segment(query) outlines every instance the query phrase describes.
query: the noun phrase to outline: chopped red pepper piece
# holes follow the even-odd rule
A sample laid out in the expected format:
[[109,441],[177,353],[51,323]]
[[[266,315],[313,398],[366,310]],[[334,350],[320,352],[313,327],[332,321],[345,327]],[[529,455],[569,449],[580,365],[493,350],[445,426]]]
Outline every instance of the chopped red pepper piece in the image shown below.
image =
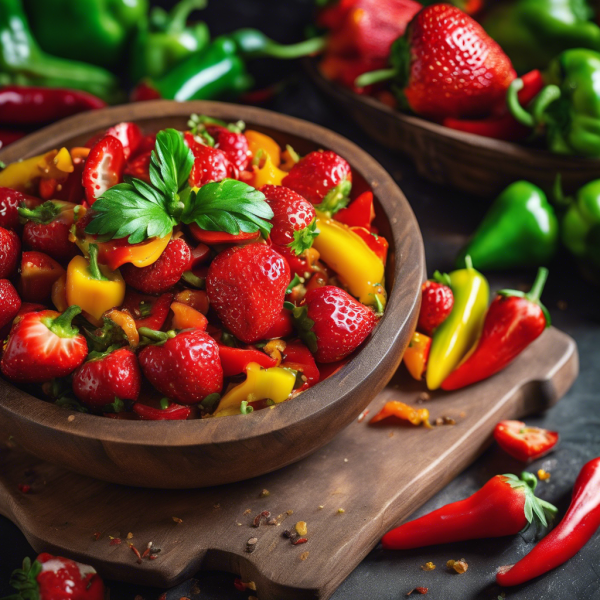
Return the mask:
[[369,191],[365,191],[348,205],[349,206],[340,210],[335,214],[334,219],[351,227],[362,227],[370,231],[372,221],[375,217],[375,213],[373,203],[373,193]]
[[253,362],[258,364],[262,367],[267,368],[276,366],[277,361],[261,351],[254,349],[248,349],[234,348],[219,344],[219,350],[221,362],[223,370],[223,376],[228,377],[239,374],[244,373],[248,365]]
[[405,420],[416,426],[423,424],[428,428],[432,428],[429,422],[429,411],[426,409],[416,409],[400,401],[389,401],[384,406],[370,421],[371,425],[391,416],[396,417],[402,420]]
[[189,416],[191,412],[191,408],[189,406],[185,406],[170,402],[166,409],[152,407],[137,401],[133,406],[133,411],[143,420],[186,420]]
[[287,344],[284,353],[284,360],[280,366],[285,368],[289,368],[300,372],[306,377],[307,381],[300,389],[306,389],[314,385],[320,381],[320,373],[313,356],[309,349],[300,341],[298,340]]
[[524,422],[507,420],[499,422],[496,426],[493,434],[495,439],[503,450],[516,459],[525,462],[537,459],[545,455],[555,447],[559,439],[559,433],[540,428],[527,426]]
[[169,293],[165,293],[160,296],[145,295],[128,288],[122,308],[128,311],[134,318],[137,329],[144,327],[154,330],[160,330],[163,326],[167,318],[173,298],[173,294]]
[[226,244],[234,244],[257,239],[260,237],[260,231],[252,232],[249,233],[243,232],[236,234],[230,234],[225,232],[209,231],[202,229],[196,224],[192,223],[190,226],[190,232],[195,239],[207,245]]

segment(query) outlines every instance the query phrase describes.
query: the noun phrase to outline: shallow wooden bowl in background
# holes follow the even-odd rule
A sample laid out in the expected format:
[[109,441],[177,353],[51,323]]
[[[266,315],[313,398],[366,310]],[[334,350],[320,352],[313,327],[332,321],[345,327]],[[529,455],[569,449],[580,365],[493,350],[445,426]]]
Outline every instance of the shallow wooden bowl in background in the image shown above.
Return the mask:
[[378,202],[377,226],[390,243],[390,255],[386,271],[386,285],[390,299],[385,314],[361,352],[340,371],[290,402],[244,416],[188,421],[155,422],[116,420],[87,414],[75,413],[34,397],[0,379],[0,435],[13,437],[14,441],[36,456],[83,474],[119,484],[165,488],[193,488],[239,481],[275,470],[306,456],[329,441],[355,418],[388,381],[398,366],[416,323],[425,264],[422,239],[414,214],[401,191],[383,168],[353,143],[325,129],[307,122],[259,109],[222,103],[153,101],[105,109],[72,117],[29,136],[0,152],[0,160],[7,163],[30,157],[57,147],[81,145],[93,135],[120,121],[134,121],[146,132],[168,127],[184,129],[190,113],[199,113],[230,121],[244,120],[248,127],[267,133],[283,145],[290,143],[301,155],[318,148],[330,149],[340,154],[352,165],[355,181],[364,180],[372,187]]
[[454,130],[424,119],[402,113],[387,106],[373,97],[357,94],[337,83],[330,81],[321,74],[314,59],[308,59],[303,63],[311,78],[323,92],[346,111],[350,116],[369,136],[388,148],[400,152],[413,160],[419,174],[436,183],[449,186],[477,195],[492,198],[512,182],[522,179],[533,182],[547,191],[552,189],[557,173],[561,174],[563,187],[570,192],[593,180],[600,177],[600,159],[593,159],[554,154],[543,150]]

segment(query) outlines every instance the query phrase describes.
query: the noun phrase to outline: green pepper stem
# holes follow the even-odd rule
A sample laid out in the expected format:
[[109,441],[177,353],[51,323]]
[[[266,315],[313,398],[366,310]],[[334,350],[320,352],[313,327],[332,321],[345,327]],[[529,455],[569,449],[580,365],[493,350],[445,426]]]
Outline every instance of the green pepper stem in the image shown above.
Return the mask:
[[53,201],[47,201],[33,209],[28,208],[24,206],[18,207],[18,214],[22,219],[42,224],[49,224],[58,216],[61,211],[59,207]]
[[326,45],[326,41],[325,37],[315,37],[295,44],[287,45],[282,45],[268,39],[260,55],[281,59],[292,59],[315,54],[324,49]]
[[473,269],[473,264],[471,256],[467,254],[464,258],[465,266],[466,269]]
[[530,291],[526,296],[529,300],[533,302],[538,303],[548,277],[549,272],[547,268],[543,267],[540,267],[533,285]]
[[534,128],[536,124],[534,117],[521,105],[518,96],[518,92],[524,87],[524,83],[521,78],[517,78],[512,81],[507,90],[506,102],[510,112],[515,119],[522,124],[530,128]]
[[206,8],[207,4],[207,0],[182,0],[177,4],[176,4],[169,14],[170,22],[167,28],[169,33],[176,33],[181,32],[186,28],[187,20],[191,12],[195,10],[201,10]]
[[103,275],[99,267],[98,262],[98,248],[97,244],[90,244],[88,249],[89,255],[89,271],[93,279],[104,281],[109,281],[109,278]]
[[553,186],[553,198],[556,205],[565,209],[569,207],[573,204],[574,200],[572,196],[565,196],[562,186],[562,178],[560,173],[557,173]]
[[355,81],[355,85],[360,88],[391,79],[397,75],[398,71],[394,68],[388,68],[386,69],[382,69],[365,73],[357,77]]
[[60,315],[55,318],[45,318],[41,320],[51,332],[61,338],[71,338],[79,334],[79,329],[73,326],[72,323],[73,318],[82,312],[81,308],[76,305],[71,305]]
[[538,481],[537,477],[533,474],[529,472],[523,472],[520,477],[523,482],[533,491],[537,488]]
[[540,92],[533,101],[531,113],[536,124],[543,122],[544,113],[550,105],[561,97],[561,91],[559,87],[555,85],[546,85]]
[[172,330],[165,332],[153,330],[145,327],[142,327],[137,330],[140,335],[156,345],[161,345],[170,339],[174,338],[176,336],[176,332]]

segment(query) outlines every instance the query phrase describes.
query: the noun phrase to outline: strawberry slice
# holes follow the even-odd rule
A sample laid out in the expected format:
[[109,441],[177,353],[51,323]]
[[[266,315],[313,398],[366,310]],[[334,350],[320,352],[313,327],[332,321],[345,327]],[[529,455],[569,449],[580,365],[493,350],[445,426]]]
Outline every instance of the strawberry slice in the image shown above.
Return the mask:
[[0,330],[10,323],[18,314],[22,304],[18,294],[11,282],[6,279],[0,279]]
[[120,141],[123,147],[124,159],[127,161],[131,155],[135,154],[138,148],[144,139],[144,137],[139,127],[135,123],[127,122],[122,122],[106,130],[106,135],[114,137]]
[[39,199],[28,195],[13,189],[5,187],[0,187],[0,227],[16,231],[20,230],[20,226],[18,208],[22,206],[29,208],[33,208],[43,202]]
[[19,281],[19,291],[23,300],[27,302],[42,303],[48,302],[51,296],[52,287],[57,280],[66,273],[65,269],[57,262],[49,256],[41,252],[33,251],[27,251],[22,253],[21,258],[21,277]]
[[83,173],[83,180],[87,201],[91,205],[109,188],[123,181],[124,159],[124,151],[123,144],[115,137],[108,135],[99,140],[92,148],[87,158]]
[[18,236],[14,231],[5,229],[0,226],[0,278],[6,278],[10,277],[16,273],[17,268],[21,251],[21,242]]

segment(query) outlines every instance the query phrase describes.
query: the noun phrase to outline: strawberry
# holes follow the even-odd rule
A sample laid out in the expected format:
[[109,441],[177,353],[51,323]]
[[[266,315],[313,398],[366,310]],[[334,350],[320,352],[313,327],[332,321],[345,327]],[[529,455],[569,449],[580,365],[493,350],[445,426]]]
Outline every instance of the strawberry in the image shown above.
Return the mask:
[[[318,362],[329,363],[338,361],[346,357],[360,346],[376,325],[377,319],[373,311],[357,301],[345,291],[335,286],[325,286],[310,290],[304,297],[303,305],[293,310],[294,318],[300,335],[314,355]],[[311,320],[313,322],[312,327],[308,328]]]
[[105,591],[102,580],[93,568],[66,558],[53,556],[47,553],[41,553],[33,563],[27,558],[23,560],[22,568],[13,571],[10,583],[18,593],[10,597],[15,600],[103,600]]
[[17,316],[21,307],[21,300],[16,290],[10,281],[6,279],[0,279],[0,330],[8,324]]
[[152,151],[149,150],[130,159],[126,164],[124,170],[124,175],[144,181],[147,183],[151,183],[149,172]]
[[40,303],[45,303],[50,299],[52,287],[59,278],[66,273],[64,268],[60,264],[44,253],[35,251],[27,251],[22,253],[21,260],[21,275],[18,285],[19,292],[23,300],[27,302]]
[[159,296],[143,295],[131,289],[127,289],[122,309],[127,311],[134,318],[137,329],[144,327],[154,330],[160,330],[163,326],[167,318],[173,298],[173,293],[166,293]]
[[449,286],[437,281],[427,280],[422,286],[422,299],[420,312],[417,327],[419,331],[429,336],[431,336],[435,329],[443,323],[452,311],[454,300],[452,291]]
[[83,363],[88,353],[86,340],[71,323],[73,318],[82,311],[78,306],[70,306],[63,314],[50,310],[26,313],[15,325],[11,331],[0,365],[2,372],[9,380],[19,383],[40,383],[56,378],[67,376]]
[[290,280],[290,271],[287,262],[274,250],[263,244],[253,243],[243,246],[233,247],[219,254],[210,265],[206,282],[206,287],[210,303],[225,326],[239,339],[246,343],[251,343],[264,339],[265,334],[277,323],[283,306],[284,296]]
[[83,182],[88,203],[91,205],[108,189],[123,181],[124,157],[124,151],[122,143],[115,137],[109,135],[100,139],[92,148],[86,160],[83,172]]
[[220,393],[223,385],[223,370],[220,362],[218,345],[212,337],[205,332],[198,329],[185,330],[175,335],[174,332],[164,333],[141,329],[143,335],[150,335],[164,344],[159,346],[146,346],[139,354],[139,362],[145,375],[155,388],[170,399],[183,404],[194,404],[199,402],[212,393]]
[[237,169],[222,150],[217,148],[200,143],[190,132],[186,132],[184,137],[186,143],[191,150],[194,156],[194,163],[189,179],[191,187],[200,187],[205,184],[211,182],[219,182],[226,178],[237,178]]
[[73,390],[78,399],[85,405],[92,409],[99,410],[115,401],[115,399],[136,401],[139,395],[141,386],[141,375],[137,358],[133,351],[128,348],[120,348],[108,353],[103,353],[89,359],[73,373]]
[[17,234],[13,231],[0,227],[0,278],[12,277],[16,273],[21,251],[21,242]]
[[144,141],[144,137],[139,127],[135,123],[127,122],[122,122],[106,130],[106,135],[114,137],[120,141],[123,147],[123,152],[124,160],[127,161],[131,155],[135,154],[140,144]]
[[275,215],[271,220],[273,226],[270,233],[270,237],[273,243],[282,246],[288,246],[296,255],[300,255],[305,250],[311,247],[314,239],[318,234],[316,230],[315,212],[313,206],[299,194],[283,186],[271,185],[266,185],[261,188],[266,200]]
[[315,205],[324,204],[320,209],[331,212],[335,212],[347,204],[351,187],[352,177],[350,165],[341,157],[333,151],[312,151],[293,166],[289,173],[282,181],[282,185],[293,190]]
[[187,270],[191,260],[191,251],[186,242],[181,238],[170,240],[167,246],[157,261],[146,267],[138,268],[131,264],[124,264],[120,270],[124,280],[131,287],[143,293],[154,294],[159,294],[166,291],[178,282],[183,274]]
[[315,271],[309,262],[306,251],[300,255],[297,255],[290,247],[273,244],[272,247],[285,259],[289,266],[292,276],[297,275],[300,277],[307,278]]
[[221,125],[207,125],[206,129],[208,133],[215,141],[215,147],[224,152],[227,157],[239,171],[245,170],[249,163],[251,155],[248,144],[247,138],[239,131],[233,131]]
[[20,224],[18,210],[19,206],[25,206],[29,208],[33,208],[41,203],[40,199],[25,194],[7,187],[0,187],[0,227],[16,231],[20,230]]

